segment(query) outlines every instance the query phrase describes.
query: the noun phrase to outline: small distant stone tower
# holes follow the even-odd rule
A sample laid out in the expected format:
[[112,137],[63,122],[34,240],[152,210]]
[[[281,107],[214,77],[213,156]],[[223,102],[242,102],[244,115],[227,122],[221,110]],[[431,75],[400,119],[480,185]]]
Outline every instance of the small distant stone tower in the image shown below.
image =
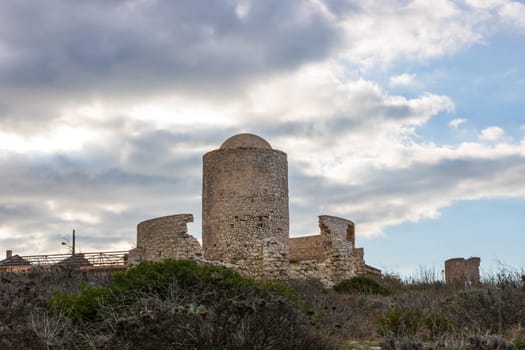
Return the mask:
[[480,281],[480,272],[479,274],[480,258],[478,257],[472,257],[468,259],[461,258],[457,258],[449,259],[445,261],[445,278],[447,284],[465,284],[465,286],[475,286],[479,285]]
[[245,273],[254,278],[270,280],[282,280],[287,278],[289,265],[288,252],[289,227],[288,188],[288,170],[286,153],[272,149],[269,143],[260,137],[252,134],[240,134],[231,137],[223,143],[219,149],[206,153],[203,158],[202,227],[202,235],[205,259],[233,264],[243,269]]

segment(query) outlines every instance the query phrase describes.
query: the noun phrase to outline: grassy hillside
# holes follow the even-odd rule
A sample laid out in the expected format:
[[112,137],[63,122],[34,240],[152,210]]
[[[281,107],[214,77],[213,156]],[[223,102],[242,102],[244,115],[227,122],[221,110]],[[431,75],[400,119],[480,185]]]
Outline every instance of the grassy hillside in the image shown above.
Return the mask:
[[5,275],[0,298],[0,313],[8,316],[0,329],[0,349],[7,349],[240,349],[329,349],[334,347],[330,339],[311,327],[307,315],[302,311],[301,300],[286,286],[258,283],[242,277],[233,270],[186,261],[165,260],[157,263],[146,262],[125,272],[116,273],[112,276],[92,276],[69,270],[59,270],[48,272],[35,270],[27,274]]
[[51,271],[35,269],[23,274],[0,273],[0,349],[346,349],[525,349],[525,290],[522,285],[521,274],[501,272],[478,288],[466,289],[423,278],[406,283],[390,276],[376,282],[362,277],[342,282],[333,289],[326,289],[317,281],[290,281],[287,286],[255,282],[227,269],[184,261],[167,260],[159,263],[144,263],[125,272],[88,274],[64,267]]

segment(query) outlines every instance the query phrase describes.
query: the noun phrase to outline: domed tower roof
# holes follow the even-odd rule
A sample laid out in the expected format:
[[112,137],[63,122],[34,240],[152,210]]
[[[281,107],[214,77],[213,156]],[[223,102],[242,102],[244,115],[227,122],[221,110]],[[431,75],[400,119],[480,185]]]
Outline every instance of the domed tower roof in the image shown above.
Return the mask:
[[271,150],[272,148],[268,142],[262,138],[256,135],[248,133],[244,133],[242,134],[238,134],[233,136],[229,138],[221,145],[220,149],[231,149],[246,148],[263,149],[267,149]]

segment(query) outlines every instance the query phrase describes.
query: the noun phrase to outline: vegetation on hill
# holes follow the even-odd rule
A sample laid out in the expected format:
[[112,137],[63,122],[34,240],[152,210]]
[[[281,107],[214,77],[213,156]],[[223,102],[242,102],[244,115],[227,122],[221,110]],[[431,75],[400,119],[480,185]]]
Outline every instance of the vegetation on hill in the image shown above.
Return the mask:
[[[360,342],[373,340],[381,342],[383,349],[525,349],[525,287],[522,280],[522,273],[502,270],[487,280],[478,288],[469,288],[447,285],[437,279],[429,278],[430,274],[426,274],[407,282],[391,276],[386,276],[380,281],[371,280],[365,277],[357,277],[340,283],[331,290],[326,290],[319,283],[294,281],[292,286],[308,304],[313,306],[311,318],[317,323],[317,327],[341,341],[356,341]],[[351,347],[347,344],[346,349],[362,349],[358,346]],[[308,283],[308,289],[303,286]]]
[[[180,260],[165,260],[161,262],[145,262],[124,272],[115,273],[110,280],[78,278],[76,287],[60,286],[62,278],[53,275],[57,288],[53,293],[51,285],[44,283],[49,288],[34,307],[23,306],[30,298],[20,297],[11,292],[12,304],[2,303],[3,308],[12,308],[12,319],[5,332],[0,331],[1,349],[219,349],[332,349],[331,340],[313,329],[295,294],[285,286],[254,282],[229,269]],[[36,281],[26,281],[19,284],[17,290],[33,289],[29,296],[40,293],[36,287],[39,282],[43,282],[42,274],[63,274],[65,271],[41,272],[39,276],[35,271],[31,277],[38,275]],[[11,275],[12,283],[22,275]]]
[[389,290],[377,281],[371,278],[364,276],[359,276],[346,280],[344,280],[334,286],[334,290],[339,293],[351,294],[354,293],[369,294],[386,295],[390,294]]
[[52,271],[35,269],[21,274],[0,273],[0,349],[346,349],[366,349],[368,344],[381,344],[381,349],[525,349],[525,290],[519,273],[500,272],[477,288],[466,289],[447,285],[433,279],[415,279],[407,282],[388,276],[379,281],[359,277],[344,281],[331,289],[326,289],[317,281],[289,281],[288,286],[255,282],[227,269],[185,261],[166,260],[158,263],[144,263],[125,272],[88,274],[64,267]]

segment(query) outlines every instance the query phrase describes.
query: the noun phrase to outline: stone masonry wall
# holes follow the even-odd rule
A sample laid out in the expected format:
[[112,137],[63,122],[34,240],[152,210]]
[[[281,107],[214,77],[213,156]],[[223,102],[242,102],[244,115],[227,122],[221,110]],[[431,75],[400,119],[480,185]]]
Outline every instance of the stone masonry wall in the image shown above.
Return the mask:
[[381,270],[379,269],[369,265],[365,265],[365,275],[370,278],[377,279],[381,279],[382,275]]
[[203,158],[202,231],[204,254],[206,260],[242,265],[249,273],[250,277],[261,279],[283,279],[287,276],[278,276],[288,270],[288,242],[289,230],[287,158],[285,152],[269,149],[247,148],[231,148],[216,150],[205,154]]
[[366,265],[364,259],[364,249],[362,248],[355,248],[352,252],[352,274],[355,276],[359,276],[366,275],[367,273]]
[[193,215],[189,214],[179,214],[151,219],[140,223],[137,227],[137,247],[130,251],[129,259],[131,264],[135,264],[141,261],[156,261],[168,258],[175,259],[190,259],[199,258],[202,254],[200,245],[197,239],[187,233],[187,222],[193,222]]
[[317,262],[323,261],[325,257],[323,249],[319,249],[323,246],[323,237],[320,235],[311,236],[299,237],[290,238],[289,243],[289,253],[290,261],[294,262],[312,260],[319,261]]
[[272,238],[267,238],[263,240],[263,275],[265,280],[276,281],[284,281],[288,279],[289,275],[289,269],[288,246],[286,242]]
[[445,274],[446,284],[455,283],[475,286],[480,284],[480,279],[479,269],[480,263],[480,257],[472,257],[468,259],[460,258],[455,258],[445,261]]

